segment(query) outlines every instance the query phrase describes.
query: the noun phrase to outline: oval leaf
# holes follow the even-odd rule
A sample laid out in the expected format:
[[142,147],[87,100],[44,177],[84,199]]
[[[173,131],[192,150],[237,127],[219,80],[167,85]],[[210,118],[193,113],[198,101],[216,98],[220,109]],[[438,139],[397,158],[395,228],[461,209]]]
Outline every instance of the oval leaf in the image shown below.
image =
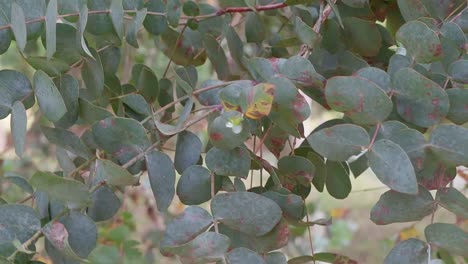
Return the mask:
[[157,151],[153,151],[145,156],[146,162],[150,183],[154,197],[155,197],[158,209],[158,210],[162,211],[166,211],[173,199],[175,192],[175,175],[174,166],[170,158],[165,154],[161,152]]

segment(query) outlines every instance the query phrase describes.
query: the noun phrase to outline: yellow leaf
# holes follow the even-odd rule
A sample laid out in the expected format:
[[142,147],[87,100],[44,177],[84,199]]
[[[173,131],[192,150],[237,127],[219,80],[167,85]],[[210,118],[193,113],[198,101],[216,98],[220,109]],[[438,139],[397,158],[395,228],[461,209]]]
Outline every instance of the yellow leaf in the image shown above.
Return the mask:
[[252,87],[248,93],[247,98],[248,106],[245,114],[248,118],[255,119],[259,119],[269,114],[271,110],[273,102],[275,91],[275,85],[267,83],[263,83]]

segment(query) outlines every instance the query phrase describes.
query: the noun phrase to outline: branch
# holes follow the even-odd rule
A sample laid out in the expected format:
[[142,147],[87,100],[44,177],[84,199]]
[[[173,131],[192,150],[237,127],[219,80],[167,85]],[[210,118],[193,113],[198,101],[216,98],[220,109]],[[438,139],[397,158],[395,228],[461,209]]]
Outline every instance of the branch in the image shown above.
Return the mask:
[[[269,5],[257,6],[253,8],[247,7],[229,7],[224,9],[220,9],[214,13],[196,16],[181,16],[181,19],[194,19],[198,21],[214,17],[221,16],[228,13],[238,13],[258,11],[264,11],[268,10],[281,9],[287,7],[288,5],[284,3],[278,3]],[[88,15],[101,14],[107,14],[111,13],[111,10],[92,10],[88,12]],[[72,13],[57,15],[57,19],[60,19],[68,17],[79,16],[79,12]],[[26,24],[41,22],[45,20],[44,16],[30,20],[26,21]],[[161,16],[165,17],[167,13],[152,12],[148,10],[147,15],[157,16]],[[127,14],[136,13],[138,10],[124,10],[124,13]],[[11,28],[11,24],[6,25],[2,26],[1,25],[0,30],[3,30]]]

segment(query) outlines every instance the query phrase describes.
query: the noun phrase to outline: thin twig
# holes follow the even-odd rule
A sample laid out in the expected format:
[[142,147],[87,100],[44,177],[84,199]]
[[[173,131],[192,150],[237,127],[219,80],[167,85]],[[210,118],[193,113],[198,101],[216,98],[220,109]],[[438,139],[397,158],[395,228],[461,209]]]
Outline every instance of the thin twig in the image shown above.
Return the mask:
[[214,89],[226,86],[234,83],[237,81],[230,81],[224,83],[210,86],[206,87],[196,90],[190,95],[186,95],[179,98],[175,100],[161,108],[157,110],[151,115],[147,117],[140,122],[140,124],[144,124],[150,120],[151,120],[153,116],[156,116],[165,111],[171,107],[182,101],[187,99],[194,95],[195,95]]
[[33,196],[32,194],[24,198],[17,202],[19,204],[25,203],[26,202],[33,198],[34,198],[34,194]]
[[373,136],[369,145],[367,148],[369,150],[371,149],[376,139],[376,138],[381,126],[381,123],[378,123],[376,126]]
[[122,168],[126,169],[133,165],[134,164],[140,159],[144,157],[144,156],[150,152],[160,144],[160,142],[159,141],[154,143],[144,151],[140,153],[128,161],[128,162],[123,165],[122,164]]
[[[311,255],[314,256],[314,250],[312,236],[311,227],[309,224],[307,227],[308,231],[309,245],[310,245]],[[306,221],[309,222],[309,217],[307,208],[305,198],[304,201],[304,208],[306,216]],[[313,263],[315,264],[315,260],[314,258]]]
[[171,52],[171,54],[169,58],[169,61],[167,65],[163,74],[162,78],[165,78],[171,64],[176,51],[178,47],[179,43],[181,40],[186,28],[187,28],[187,24],[185,25],[184,25],[176,40],[173,48]]

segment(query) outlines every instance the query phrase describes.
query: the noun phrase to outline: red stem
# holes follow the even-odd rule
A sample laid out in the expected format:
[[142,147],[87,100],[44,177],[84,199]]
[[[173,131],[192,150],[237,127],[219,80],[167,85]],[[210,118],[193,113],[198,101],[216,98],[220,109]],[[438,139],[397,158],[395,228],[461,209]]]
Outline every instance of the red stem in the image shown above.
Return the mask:
[[265,5],[261,6],[257,6],[253,8],[249,7],[230,7],[223,9],[220,10],[216,13],[218,16],[227,13],[240,13],[244,12],[261,11],[271,10],[285,8],[283,7],[287,7],[287,3],[276,3],[278,4]]
[[374,143],[376,139],[376,138],[381,126],[381,123],[378,123],[376,126],[373,136],[369,145],[367,149],[370,150]]

